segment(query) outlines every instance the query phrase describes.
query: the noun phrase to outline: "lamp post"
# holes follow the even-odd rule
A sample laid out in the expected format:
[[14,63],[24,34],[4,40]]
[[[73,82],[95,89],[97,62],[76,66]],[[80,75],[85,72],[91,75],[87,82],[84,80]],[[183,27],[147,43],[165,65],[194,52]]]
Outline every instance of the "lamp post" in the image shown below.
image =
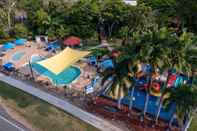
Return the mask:
[[35,80],[32,67],[30,60],[29,59],[29,64],[31,75],[33,80]]

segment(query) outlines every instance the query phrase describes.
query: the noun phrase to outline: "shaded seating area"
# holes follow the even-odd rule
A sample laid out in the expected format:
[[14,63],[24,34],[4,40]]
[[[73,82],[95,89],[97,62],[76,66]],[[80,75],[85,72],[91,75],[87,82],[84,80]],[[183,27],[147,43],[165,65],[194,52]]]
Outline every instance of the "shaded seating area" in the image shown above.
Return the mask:
[[[136,89],[135,90],[133,96],[133,98],[131,98],[130,94],[131,94],[131,90],[128,94],[128,95],[123,98],[122,97],[121,104],[126,106],[129,107],[130,101],[131,99],[133,100],[132,107],[133,108],[139,111],[142,111],[144,109],[146,97],[146,92]],[[171,119],[176,110],[176,106],[175,103],[172,102],[167,105],[162,107],[161,110],[159,117],[159,119],[163,120],[164,121],[169,122]],[[153,119],[156,115],[159,104],[159,97],[154,96],[150,96],[149,99],[147,110],[147,113],[153,117]],[[107,95],[108,94],[103,93],[99,96],[109,100],[110,101],[116,101]],[[115,103],[118,104],[118,102]],[[176,121],[175,119],[174,121]]]
[[54,56],[44,60],[39,61],[32,63],[32,67],[40,74],[38,75],[42,75],[46,77],[50,80],[51,80],[54,85],[57,86],[63,86],[69,84],[73,81],[81,74],[81,70],[78,68],[71,65],[73,64],[82,58],[88,55],[91,52],[85,51],[81,51],[72,49],[68,47],[59,53]]
[[52,57],[42,61],[37,62],[36,64],[40,64],[39,65],[44,67],[52,72],[57,75],[58,74],[60,73],[65,69],[69,67],[76,62],[82,58],[90,54],[90,52],[86,51],[81,51],[72,49],[68,47],[67,48],[63,50],[63,51],[56,55]]
[[14,43],[16,45],[24,45],[27,41],[28,40],[21,38],[19,38],[15,40]]
[[2,50],[7,51],[7,50],[15,48],[15,44],[14,44],[10,42],[7,43],[6,43],[2,46]]
[[70,47],[76,46],[80,46],[80,45],[82,41],[79,37],[71,36],[67,38],[66,38],[63,43],[65,46],[72,46]]
[[[141,111],[142,110],[144,109],[146,97],[146,92],[136,89],[134,92],[133,99],[132,97],[133,103],[133,108],[134,108]],[[168,123],[175,112],[176,111],[176,107],[175,103],[172,102],[167,105],[162,107],[159,117],[161,119],[165,121],[168,121]],[[147,114],[148,113],[154,117],[156,116],[157,111],[159,104],[159,97],[153,96],[151,95],[149,99],[147,110]],[[125,96],[122,100],[122,104],[129,106],[130,101],[131,97],[128,95],[129,96]],[[128,93],[131,94],[131,93],[132,92]]]

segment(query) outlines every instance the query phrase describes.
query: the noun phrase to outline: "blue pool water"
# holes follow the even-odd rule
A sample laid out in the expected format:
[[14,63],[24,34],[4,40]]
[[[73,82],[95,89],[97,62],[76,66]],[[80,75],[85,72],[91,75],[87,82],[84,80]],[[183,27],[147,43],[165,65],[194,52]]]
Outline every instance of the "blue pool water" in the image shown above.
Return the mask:
[[37,62],[44,59],[42,58],[44,57],[42,57],[38,55],[32,55],[31,58],[31,63]]
[[13,62],[14,61],[17,61],[21,59],[26,53],[24,52],[16,52],[12,57]]
[[47,77],[52,81],[53,85],[58,86],[63,86],[69,84],[77,78],[81,73],[80,69],[76,67],[70,66],[72,67],[67,68],[57,75],[56,75],[47,69],[40,65],[35,63],[32,63],[32,65],[33,69],[37,71],[39,74]]

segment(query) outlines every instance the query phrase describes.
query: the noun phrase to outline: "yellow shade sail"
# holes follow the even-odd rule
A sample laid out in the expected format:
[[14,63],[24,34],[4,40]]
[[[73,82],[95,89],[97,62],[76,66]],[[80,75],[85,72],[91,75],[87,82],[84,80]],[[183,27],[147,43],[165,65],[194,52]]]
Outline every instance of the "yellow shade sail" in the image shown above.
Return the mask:
[[67,48],[63,50],[63,51],[56,55],[52,57],[42,61],[37,62],[37,64],[38,64],[46,68],[50,71],[57,75],[62,72],[62,71],[70,66],[76,62],[80,59],[88,55],[89,54],[91,53],[87,51],[81,51],[72,49],[68,47]]

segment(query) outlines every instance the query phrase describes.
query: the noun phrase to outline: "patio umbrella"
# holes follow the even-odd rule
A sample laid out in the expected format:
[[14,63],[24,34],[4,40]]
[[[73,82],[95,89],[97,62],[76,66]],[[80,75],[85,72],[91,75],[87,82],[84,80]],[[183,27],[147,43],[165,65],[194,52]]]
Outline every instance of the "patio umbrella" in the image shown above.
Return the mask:
[[5,44],[1,47],[5,50],[13,49],[15,46],[13,43],[9,42]]
[[25,44],[27,40],[26,39],[18,38],[20,39],[16,39],[14,43],[17,45],[24,45]]
[[80,45],[81,41],[81,39],[77,37],[73,36],[66,38],[63,43],[65,44],[63,45],[70,46],[75,46]]

